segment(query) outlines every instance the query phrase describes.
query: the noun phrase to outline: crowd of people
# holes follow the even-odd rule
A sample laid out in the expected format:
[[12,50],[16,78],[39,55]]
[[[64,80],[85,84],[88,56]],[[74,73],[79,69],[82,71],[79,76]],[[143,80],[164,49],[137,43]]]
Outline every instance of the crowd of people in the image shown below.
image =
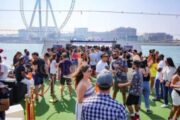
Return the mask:
[[[61,85],[59,87],[61,96],[63,97],[65,84],[68,86],[70,98],[72,97],[73,89],[72,83],[74,83],[76,95],[77,95],[76,110],[76,120],[117,120],[124,120],[128,119],[128,115],[125,108],[127,108],[131,120],[140,120],[141,100],[143,97],[147,114],[153,114],[153,110],[150,107],[150,94],[154,97],[153,102],[163,100],[162,108],[170,106],[172,100],[172,108],[168,120],[177,120],[180,115],[180,66],[175,66],[175,65],[171,57],[165,56],[154,49],[150,50],[148,56],[144,56],[143,53],[136,50],[126,50],[122,48],[116,48],[93,46],[74,46],[71,48],[57,48],[59,49],[52,48],[48,48],[42,59],[37,52],[31,53],[25,48],[24,53],[18,52],[14,55],[13,62],[14,69],[13,73],[17,82],[25,84],[27,87],[27,94],[30,94],[31,85],[35,87],[35,98],[38,102],[40,96],[44,96],[44,80],[50,79],[50,92],[51,98],[49,101],[55,103],[57,99],[54,87],[57,79]],[[6,80],[7,72],[0,58],[0,81]],[[122,94],[122,101],[120,100],[122,104],[116,101],[116,97],[119,90]],[[6,109],[0,110],[0,118],[3,119],[2,114]],[[2,99],[0,95],[0,106],[4,105]],[[112,87],[113,94],[109,95]],[[4,86],[0,84],[0,91]],[[94,85],[92,81],[96,81]]]

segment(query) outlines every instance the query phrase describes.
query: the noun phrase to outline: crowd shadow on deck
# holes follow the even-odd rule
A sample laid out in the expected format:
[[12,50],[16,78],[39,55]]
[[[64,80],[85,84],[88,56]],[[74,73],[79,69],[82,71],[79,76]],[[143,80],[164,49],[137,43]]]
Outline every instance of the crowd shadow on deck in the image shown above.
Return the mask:
[[76,103],[75,98],[71,97],[73,98],[67,99],[66,99],[62,97],[62,99],[54,104],[53,104],[55,108],[55,110],[59,113],[63,112],[70,113],[75,113],[75,105]]
[[146,110],[145,112],[142,108],[140,111],[144,114],[145,114],[152,120],[167,120],[162,117],[158,115],[157,114],[159,113],[155,114],[156,113],[150,114],[146,114]]
[[46,102],[44,97],[42,97],[41,101],[36,102],[36,107],[35,105],[36,109],[36,116],[41,116],[45,114],[47,111],[48,113],[49,107],[49,106]]

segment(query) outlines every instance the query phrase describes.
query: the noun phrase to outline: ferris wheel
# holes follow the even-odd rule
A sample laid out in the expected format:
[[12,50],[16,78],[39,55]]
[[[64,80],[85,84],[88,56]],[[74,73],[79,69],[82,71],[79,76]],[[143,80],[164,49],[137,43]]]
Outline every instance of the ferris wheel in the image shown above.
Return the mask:
[[75,4],[75,0],[71,0],[71,3],[69,8],[67,12],[67,14],[61,25],[58,26],[56,18],[54,12],[53,7],[50,0],[43,0],[44,1],[46,2],[46,9],[43,11],[46,13],[45,16],[42,16],[42,10],[43,12],[42,5],[42,0],[38,0],[34,0],[36,1],[32,13],[30,20],[30,22],[28,23],[25,15],[24,2],[24,0],[20,0],[20,11],[22,20],[26,28],[30,33],[33,26],[33,24],[35,17],[36,12],[37,12],[39,17],[38,16],[39,27],[38,25],[39,29],[39,37],[41,41],[44,36],[42,33],[43,32],[42,29],[42,25],[43,27],[42,23],[44,22],[44,18],[42,21],[42,17],[45,17],[45,25],[46,29],[45,34],[47,34],[48,22],[49,14],[50,12],[53,22],[55,29],[56,27],[57,32],[61,32],[62,30],[68,22],[71,16],[74,9]]

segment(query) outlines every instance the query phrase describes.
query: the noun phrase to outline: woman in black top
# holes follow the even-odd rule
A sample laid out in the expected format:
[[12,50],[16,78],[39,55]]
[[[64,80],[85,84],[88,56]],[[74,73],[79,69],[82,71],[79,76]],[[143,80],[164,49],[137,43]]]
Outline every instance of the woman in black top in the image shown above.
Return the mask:
[[148,67],[147,66],[147,61],[145,60],[146,61],[142,61],[141,64],[141,71],[143,75],[143,88],[142,93],[144,97],[145,105],[145,106],[147,113],[152,113],[152,111],[150,109],[149,97],[150,95],[150,87],[149,83],[150,77],[150,72]]
[[18,51],[14,56],[13,59],[13,66],[16,68],[19,64],[19,59],[21,58],[22,54],[22,53]]

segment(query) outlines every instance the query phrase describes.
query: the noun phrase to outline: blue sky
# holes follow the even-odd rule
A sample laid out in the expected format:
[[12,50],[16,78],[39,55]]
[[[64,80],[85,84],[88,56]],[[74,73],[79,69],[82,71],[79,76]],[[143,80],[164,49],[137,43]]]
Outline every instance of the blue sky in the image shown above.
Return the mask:
[[[118,27],[132,27],[137,28],[137,33],[140,34],[148,32],[164,32],[172,34],[176,37],[180,38],[180,17],[154,16],[135,15],[123,14],[96,13],[73,13],[73,14],[68,24],[64,27],[63,31],[73,31],[77,27],[88,27],[90,31],[108,31]],[[90,9],[91,10],[104,10],[125,11],[140,12],[169,13],[180,14],[180,0],[76,0],[75,9],[82,10]],[[0,12],[0,29],[17,29],[25,27],[22,22],[21,17],[19,12]],[[0,9],[19,9],[20,0],[0,0]],[[54,9],[68,9],[70,4],[71,0],[51,0]],[[35,0],[24,0],[24,9],[33,9],[34,3],[35,5]],[[66,14],[57,12],[55,14],[59,27],[62,22]],[[32,13],[26,13],[26,17],[28,22]],[[38,26],[38,21],[39,20],[35,19],[34,26]],[[51,17],[49,19],[49,25],[53,25]],[[45,3],[45,0],[42,0],[42,3]],[[38,18],[38,16],[35,17]]]

